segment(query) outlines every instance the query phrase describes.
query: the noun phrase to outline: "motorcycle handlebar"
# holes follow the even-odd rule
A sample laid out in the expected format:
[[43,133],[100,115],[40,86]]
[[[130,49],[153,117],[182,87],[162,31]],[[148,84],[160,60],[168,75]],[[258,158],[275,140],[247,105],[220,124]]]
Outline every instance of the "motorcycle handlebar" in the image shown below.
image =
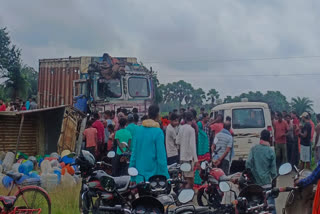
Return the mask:
[[112,165],[108,163],[105,163],[104,161],[100,161],[95,164],[102,165],[113,167],[112,166]]
[[114,211],[126,213],[131,214],[131,211],[128,209],[122,208],[121,206],[117,206],[117,205],[113,207],[107,206],[101,206],[99,207],[99,211]]
[[187,181],[186,181],[182,179],[176,178],[178,179],[168,179],[167,182],[177,183],[186,184],[187,184]]

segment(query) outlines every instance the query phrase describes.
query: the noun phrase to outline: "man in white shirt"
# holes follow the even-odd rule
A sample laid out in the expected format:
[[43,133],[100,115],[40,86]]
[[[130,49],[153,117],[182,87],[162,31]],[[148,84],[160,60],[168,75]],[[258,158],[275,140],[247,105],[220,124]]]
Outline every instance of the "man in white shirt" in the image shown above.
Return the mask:
[[193,118],[193,114],[190,112],[186,112],[185,115],[185,121],[186,123],[179,128],[179,132],[177,138],[177,143],[180,147],[180,159],[181,163],[186,162],[191,164],[192,168],[193,169],[189,172],[184,173],[184,176],[188,183],[185,188],[193,188],[194,172],[193,167],[198,161],[196,149],[196,138],[195,131],[191,126]]
[[179,146],[176,144],[177,130],[179,123],[179,118],[177,114],[173,113],[172,113],[170,117],[170,124],[167,126],[166,131],[166,142],[167,160],[167,164],[169,165],[180,162],[179,161],[179,156],[178,154]]

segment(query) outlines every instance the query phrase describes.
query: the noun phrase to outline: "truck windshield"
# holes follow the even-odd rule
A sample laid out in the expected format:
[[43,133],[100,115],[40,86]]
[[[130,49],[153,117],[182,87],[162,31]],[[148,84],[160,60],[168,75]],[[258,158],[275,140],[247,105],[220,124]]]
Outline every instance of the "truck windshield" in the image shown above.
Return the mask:
[[106,98],[108,97],[113,98],[117,98],[121,97],[122,93],[121,84],[121,80],[119,79],[115,79],[107,80],[103,78],[100,78],[98,81],[98,97],[101,98]]
[[144,78],[136,77],[131,77],[130,79],[129,77],[128,83],[129,95],[132,97],[149,97],[150,93],[148,82],[148,79]]
[[235,129],[256,128],[264,128],[265,126],[265,122],[263,109],[259,108],[246,108],[244,109],[233,109],[232,114],[232,127]]

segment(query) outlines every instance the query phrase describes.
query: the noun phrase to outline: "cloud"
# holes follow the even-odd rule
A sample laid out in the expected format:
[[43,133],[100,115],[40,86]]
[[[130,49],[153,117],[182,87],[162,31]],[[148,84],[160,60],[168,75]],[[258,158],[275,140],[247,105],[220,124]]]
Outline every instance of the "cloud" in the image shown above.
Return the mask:
[[[316,110],[320,111],[320,101],[317,91],[320,76],[277,76],[276,74],[285,74],[319,73],[319,59],[307,59],[273,60],[249,61],[217,62],[213,60],[240,58],[260,58],[290,56],[305,56],[320,55],[320,41],[317,36],[320,34],[318,26],[320,4],[317,0],[307,1],[290,0],[278,1],[254,1],[250,0],[238,1],[229,0],[219,1],[204,0],[200,1],[184,0],[168,1],[149,1],[145,0],[133,1],[128,0],[114,1],[88,1],[82,0],[65,1],[61,0],[51,1],[35,0],[31,2],[3,0],[0,10],[0,25],[7,26],[10,31],[13,41],[21,47],[24,61],[33,66],[37,67],[39,58],[91,55],[96,56],[107,52],[114,56],[135,56],[146,64],[158,71],[161,82],[169,82],[181,79],[191,82],[195,87],[201,87],[205,89],[216,88],[223,95],[237,95],[242,92],[260,90],[279,90],[289,97],[298,96],[307,96],[315,101]],[[275,74],[274,76],[239,76],[239,74]],[[229,77],[221,76],[221,74],[228,75],[236,75]]]

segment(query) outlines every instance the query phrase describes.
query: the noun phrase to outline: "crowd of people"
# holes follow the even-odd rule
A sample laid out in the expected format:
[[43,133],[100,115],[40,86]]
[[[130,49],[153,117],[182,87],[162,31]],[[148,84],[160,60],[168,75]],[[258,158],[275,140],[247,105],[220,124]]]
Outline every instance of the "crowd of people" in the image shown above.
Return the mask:
[[[222,169],[228,176],[232,159],[234,155],[233,144],[234,133],[231,127],[231,118],[218,114],[214,119],[202,107],[199,115],[195,109],[175,109],[166,117],[160,118],[158,106],[153,105],[149,107],[148,115],[140,118],[136,108],[129,112],[125,109],[120,109],[116,111],[106,111],[102,113],[94,113],[92,119],[89,120],[83,135],[86,142],[85,147],[98,159],[102,159],[110,151],[116,151],[116,156],[113,161],[113,176],[119,176],[126,173],[126,165],[121,156],[126,150],[131,152],[130,166],[135,166],[146,179],[161,172],[161,174],[168,176],[167,165],[187,162],[191,164],[193,168],[192,172],[183,174],[188,182],[188,187],[197,187],[202,184],[199,172],[201,161],[209,161],[215,166]],[[320,148],[319,142],[320,125],[315,126],[311,119],[311,115],[305,111],[300,117],[295,113],[278,112],[272,115],[272,119],[274,131],[274,139],[270,130],[262,130],[260,144],[252,148],[245,166],[250,169],[262,186],[270,183],[271,179],[276,175],[276,169],[282,164],[288,162],[297,165],[300,158],[300,168],[310,168],[313,136],[316,132],[314,147],[316,151],[316,159],[319,160]],[[270,148],[273,143],[276,150]],[[316,115],[319,123],[320,115]]]
[[[131,150],[131,155],[130,166],[135,166],[146,179],[156,174],[160,174],[168,176],[167,166],[176,163],[190,163],[194,170],[184,175],[188,183],[189,188],[201,185],[201,179],[199,173],[199,163],[205,160],[209,161],[212,159],[215,166],[220,167],[228,175],[233,152],[233,132],[231,129],[231,118],[229,118],[223,123],[223,115],[218,115],[216,119],[210,119],[209,115],[202,107],[199,117],[194,109],[187,110],[181,107],[180,111],[174,110],[166,117],[160,118],[158,105],[151,105],[148,111],[148,115],[139,118],[137,109],[133,109],[131,113],[124,109],[118,109],[118,111],[106,111],[103,113],[94,113],[92,118],[87,122],[87,127],[83,133],[84,140],[86,141],[85,147],[89,151],[98,159],[102,159],[108,151],[116,151],[116,156],[113,161],[113,175],[118,176],[126,173],[126,164],[121,159],[121,154],[127,150]],[[127,147],[123,147],[123,143],[126,143]]]
[[38,106],[35,98],[31,98],[26,101],[24,101],[21,99],[18,98],[14,101],[16,102],[8,102],[6,103],[2,100],[0,100],[0,112],[7,111],[21,111],[34,110],[38,108]]
[[[320,146],[319,142],[320,130],[320,114],[316,114],[317,121],[317,125],[312,121],[310,113],[306,112],[299,116],[294,111],[288,114],[285,110],[284,112],[278,112],[272,115],[273,124],[274,130],[274,137],[276,156],[276,162],[278,167],[284,163],[289,162],[293,165],[299,165],[300,169],[305,169],[303,168],[311,169],[312,151],[314,151],[315,162],[319,162],[320,158]],[[300,164],[298,163],[300,158]]]

